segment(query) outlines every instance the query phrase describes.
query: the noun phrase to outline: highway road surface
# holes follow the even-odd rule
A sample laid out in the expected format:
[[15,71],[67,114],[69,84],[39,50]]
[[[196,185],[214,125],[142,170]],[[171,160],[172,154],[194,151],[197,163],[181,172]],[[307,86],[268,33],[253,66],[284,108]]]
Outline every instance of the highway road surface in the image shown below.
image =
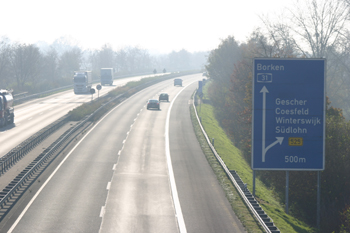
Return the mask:
[[[198,74],[183,77],[183,87],[174,87],[172,80],[162,82],[137,93],[120,104],[94,125],[65,157],[57,168],[43,184],[41,188],[14,221],[9,232],[146,232],[205,232],[246,232],[233,212],[217,179],[200,148],[194,133],[189,114],[189,107],[192,95],[202,77]],[[161,102],[161,110],[146,110],[146,101],[151,98],[157,98],[162,91],[170,94],[170,102]]]
[[[15,124],[0,128],[0,157],[2,157],[12,149],[43,128],[65,115],[71,110],[84,103],[91,101],[91,94],[83,94],[75,95],[72,89],[67,91],[58,93],[44,98],[37,99],[15,106]],[[132,81],[136,81],[148,76],[136,76],[133,77],[114,80],[113,86],[103,86],[99,94],[101,96],[107,93],[116,87],[124,85],[128,82]],[[97,98],[97,94],[95,94],[93,98]],[[92,87],[95,88],[96,84]]]

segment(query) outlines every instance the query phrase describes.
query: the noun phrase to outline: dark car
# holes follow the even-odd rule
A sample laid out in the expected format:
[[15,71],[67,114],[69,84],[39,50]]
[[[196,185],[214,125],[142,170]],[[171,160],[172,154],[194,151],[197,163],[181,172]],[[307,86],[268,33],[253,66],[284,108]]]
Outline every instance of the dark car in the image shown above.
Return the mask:
[[169,95],[166,93],[161,93],[159,96],[159,101],[164,100],[168,102],[169,102]]
[[181,86],[182,86],[182,79],[174,79],[174,86],[178,86],[176,85]]
[[149,101],[148,99],[147,105],[147,109],[155,108],[159,110],[160,108],[160,104],[158,100],[156,99],[150,99]]

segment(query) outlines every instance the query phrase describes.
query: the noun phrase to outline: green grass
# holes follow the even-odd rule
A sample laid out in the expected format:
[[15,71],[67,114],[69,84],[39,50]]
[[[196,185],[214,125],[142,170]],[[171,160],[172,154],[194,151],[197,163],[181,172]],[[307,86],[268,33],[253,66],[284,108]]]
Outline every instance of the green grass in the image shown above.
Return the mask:
[[[242,179],[248,185],[248,189],[252,192],[253,174],[251,167],[244,159],[239,149],[237,149],[226,135],[224,130],[220,126],[215,117],[213,107],[209,104],[203,104],[197,107],[203,126],[210,139],[214,138],[214,147],[227,166],[231,170],[236,170],[238,174]],[[317,232],[317,230],[311,227],[291,216],[285,213],[284,206],[274,193],[274,192],[266,187],[260,180],[256,179],[256,192],[255,190],[256,198],[259,203],[281,232],[299,232],[304,233]],[[243,213],[235,213],[239,216],[244,215]]]

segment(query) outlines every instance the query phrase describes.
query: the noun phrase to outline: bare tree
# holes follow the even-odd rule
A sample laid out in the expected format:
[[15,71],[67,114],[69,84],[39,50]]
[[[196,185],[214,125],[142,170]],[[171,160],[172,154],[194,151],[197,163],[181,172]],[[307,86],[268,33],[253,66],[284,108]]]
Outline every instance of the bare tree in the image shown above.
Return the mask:
[[11,83],[10,76],[11,76],[9,67],[10,63],[11,46],[10,47],[9,41],[7,38],[3,37],[0,42],[0,81],[2,84],[2,86],[0,86],[0,89],[8,87]]
[[58,68],[62,78],[64,78],[73,77],[74,71],[76,71],[80,70],[80,68],[82,61],[82,52],[80,48],[76,47],[64,52],[60,58]]
[[116,52],[116,61],[115,59],[116,65],[116,71],[119,73],[128,73],[127,55],[127,51],[124,50],[126,49],[121,49]]
[[56,79],[57,81],[58,75],[58,63],[59,59],[58,54],[55,48],[51,47],[47,53],[43,56],[43,68],[42,73],[43,79],[45,79],[49,81],[55,82]]
[[278,19],[278,23],[271,23],[268,16],[260,16],[260,18],[263,22],[268,33],[264,34],[260,28],[256,29],[252,34],[250,41],[256,43],[257,47],[254,53],[259,53],[254,56],[266,57],[295,57],[303,55],[297,52],[297,47],[293,38],[291,34],[290,26],[289,26],[283,22],[283,19],[279,20]]
[[292,31],[296,34],[295,44],[305,56],[308,56],[310,50],[312,58],[321,58],[326,56],[327,47],[332,47],[337,44],[341,36],[346,30],[346,25],[348,17],[349,9],[344,1],[338,0],[296,0],[295,9],[290,9],[291,16],[290,21],[291,22],[290,29]]
[[17,82],[18,90],[23,91],[24,89],[24,85],[27,84],[31,85],[35,87],[37,78],[38,80],[40,70],[41,54],[38,47],[34,45],[30,44],[31,45],[23,44],[15,44],[11,58],[11,65],[14,72],[14,76]]
[[127,50],[127,62],[129,69],[130,72],[134,72],[138,70],[140,54],[141,50],[139,48],[135,47],[128,47]]
[[102,46],[101,50],[98,51],[99,65],[100,68],[112,68],[115,66],[113,66],[115,58],[114,52],[112,47],[110,44],[106,44]]
[[350,7],[350,0],[343,0],[345,4],[349,7]]
[[124,58],[123,64],[127,66],[127,70],[130,72],[143,72],[152,70],[151,65],[151,59],[147,50],[142,49],[137,47],[127,47],[127,48],[117,53],[117,62],[120,62],[120,59]]
[[150,55],[148,51],[144,49],[141,49],[139,55],[139,65],[138,70],[141,72],[145,71],[149,71],[153,65],[153,60]]

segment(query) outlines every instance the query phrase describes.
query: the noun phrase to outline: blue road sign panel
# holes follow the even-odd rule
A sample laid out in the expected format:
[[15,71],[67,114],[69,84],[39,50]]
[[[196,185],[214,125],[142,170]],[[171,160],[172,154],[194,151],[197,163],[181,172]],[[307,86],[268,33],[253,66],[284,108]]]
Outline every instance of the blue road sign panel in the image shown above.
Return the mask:
[[197,91],[199,95],[203,95],[203,88],[202,90],[203,85],[203,81],[198,81],[198,90]]
[[325,63],[325,59],[269,59],[255,58],[254,63],[253,88],[253,113],[252,136],[252,170],[324,170],[325,164]]

